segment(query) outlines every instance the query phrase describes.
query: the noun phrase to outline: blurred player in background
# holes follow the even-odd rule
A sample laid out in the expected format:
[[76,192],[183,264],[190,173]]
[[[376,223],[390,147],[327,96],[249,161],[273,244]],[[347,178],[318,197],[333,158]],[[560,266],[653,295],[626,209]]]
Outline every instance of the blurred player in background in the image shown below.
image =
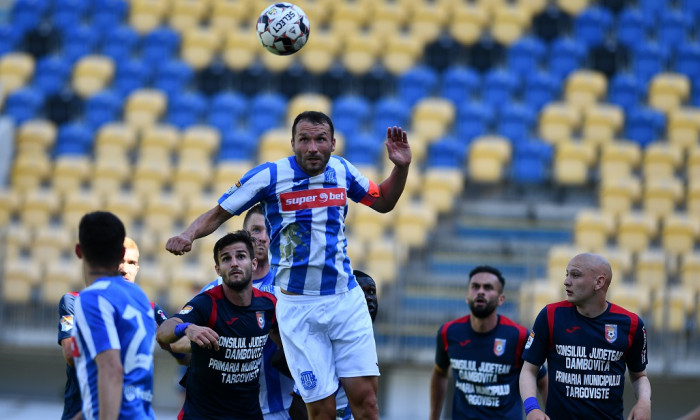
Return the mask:
[[260,165],[250,171],[223,195],[216,206],[198,217],[183,233],[168,240],[165,248],[178,256],[190,251],[194,240],[210,234],[233,215],[239,215],[257,202],[261,202],[271,240],[271,264],[275,271],[275,286],[281,289],[277,309],[284,350],[296,384],[308,406],[311,419],[331,419],[335,417],[335,394],[339,377],[343,384],[356,417],[362,419],[378,419],[377,393],[379,372],[371,320],[366,310],[362,293],[357,286],[346,252],[345,219],[348,198],[384,213],[392,210],[403,192],[411,160],[411,151],[405,131],[398,127],[387,128],[386,145],[389,158],[395,165],[389,177],[378,186],[362,175],[349,161],[331,154],[335,148],[333,123],[326,114],[307,110],[296,117],[293,124],[291,144],[294,156]]
[[[514,419],[522,418],[523,409],[518,386],[519,373],[523,363],[522,354],[529,332],[526,328],[499,314],[496,309],[504,303],[505,279],[498,269],[487,265],[475,267],[469,274],[468,290],[466,301],[470,309],[470,314],[444,324],[438,331],[435,362],[430,384],[430,420],[440,420],[446,392],[449,367],[454,368],[455,384],[452,412],[452,419],[489,419],[493,418]],[[546,368],[538,377],[538,387],[545,398],[547,386]]]
[[222,277],[222,284],[196,296],[185,305],[181,311],[159,327],[157,336],[159,343],[164,345],[172,343],[185,336],[193,343],[190,365],[184,379],[186,392],[185,401],[179,419],[197,419],[202,418],[252,420],[263,418],[259,402],[259,376],[263,350],[270,334],[274,337],[276,299],[272,294],[260,291],[252,287],[252,274],[256,267],[253,241],[248,232],[241,230],[219,238],[214,247],[217,273]]
[[152,322],[154,311],[144,292],[135,284],[124,280],[118,270],[124,256],[125,229],[123,224],[114,214],[107,212],[94,212],[84,215],[79,224],[79,241],[75,249],[76,254],[82,261],[82,269],[86,287],[76,298],[74,304],[75,317],[72,355],[81,392],[83,416],[88,419],[145,418],[155,418],[152,407],[153,387],[153,354],[156,325]]
[[[67,379],[64,394],[64,410],[62,416],[62,420],[73,418],[81,409],[80,393],[73,361],[71,343],[71,338],[74,322],[74,302],[79,292],[68,292],[61,298],[58,309],[59,314],[58,339],[66,364],[66,373]],[[118,268],[119,273],[127,281],[135,283],[139,267],[139,248],[133,239],[126,237],[124,241],[125,254]],[[158,305],[152,302],[155,322],[159,325],[168,318],[164,310]],[[170,352],[179,364],[185,365],[189,364],[189,356],[181,353]]]
[[[646,374],[647,356],[647,339],[644,325],[640,317],[606,300],[606,295],[612,279],[612,270],[607,260],[600,255],[585,253],[574,257],[568,264],[564,284],[568,300],[547,305],[536,318],[532,333],[528,339],[523,357],[526,361],[520,375],[520,389],[528,420],[555,419],[623,419],[623,393],[625,381],[625,370],[629,367],[629,374],[637,399],[627,419],[649,420],[651,412],[651,386]],[[542,412],[535,398],[535,380],[539,366],[546,360],[549,372],[549,387],[546,410]]]

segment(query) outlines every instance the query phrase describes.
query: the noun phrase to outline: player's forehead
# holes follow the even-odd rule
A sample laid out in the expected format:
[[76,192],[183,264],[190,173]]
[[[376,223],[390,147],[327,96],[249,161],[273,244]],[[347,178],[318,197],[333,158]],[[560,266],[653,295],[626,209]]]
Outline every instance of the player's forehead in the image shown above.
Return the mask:
[[128,247],[126,248],[125,249],[125,253],[123,258],[125,261],[129,261],[138,262],[139,258],[139,253],[138,249],[129,247]]
[[480,272],[473,275],[468,283],[473,286],[478,285],[490,285],[495,286],[499,284],[499,279],[495,274],[486,272]]
[[357,277],[357,281],[363,291],[367,291],[374,290],[376,289],[376,285],[372,278],[365,277]]
[[250,215],[246,223],[246,230],[251,230],[252,227],[265,227],[265,219],[263,215],[258,213],[255,213]]
[[568,263],[567,268],[567,272],[577,272],[584,273],[590,269],[590,263],[584,255],[580,255],[575,257]]
[[325,122],[321,123],[315,123],[309,120],[302,119],[297,123],[296,130],[296,137],[330,137],[330,128],[329,124]]
[[237,255],[241,253],[250,254],[247,245],[243,242],[235,242],[222,247],[219,251],[219,256],[228,255]]

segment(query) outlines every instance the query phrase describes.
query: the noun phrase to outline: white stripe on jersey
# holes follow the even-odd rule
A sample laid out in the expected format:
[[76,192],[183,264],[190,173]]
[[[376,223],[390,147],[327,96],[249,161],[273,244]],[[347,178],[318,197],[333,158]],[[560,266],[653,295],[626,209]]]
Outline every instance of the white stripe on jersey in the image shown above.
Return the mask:
[[[103,296],[98,296],[98,303],[103,321],[104,322],[110,344],[110,349],[121,349],[118,333],[115,326],[113,317],[115,309],[110,302],[106,300]],[[94,353],[92,356],[93,357],[97,356]]]
[[[75,343],[78,347],[80,356],[74,359],[75,367],[81,394],[83,415],[86,420],[90,420],[94,418],[93,411],[93,403],[90,391],[89,376],[87,370],[87,360],[86,353],[95,354],[95,345],[89,328],[82,328],[86,331],[79,331],[83,339],[77,338],[79,325],[87,326],[87,321],[85,318],[80,300],[79,294],[74,304],[75,325],[78,327],[73,329],[72,336],[75,337]],[[90,348],[86,349],[83,345],[83,341]]]

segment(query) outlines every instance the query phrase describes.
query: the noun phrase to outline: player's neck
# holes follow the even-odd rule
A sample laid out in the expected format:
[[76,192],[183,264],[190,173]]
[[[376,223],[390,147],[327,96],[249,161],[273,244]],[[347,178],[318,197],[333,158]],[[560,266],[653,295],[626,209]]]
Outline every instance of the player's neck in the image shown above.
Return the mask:
[[472,329],[476,332],[482,333],[486,333],[492,330],[497,326],[498,320],[498,315],[496,311],[495,311],[486,318],[478,318],[472,314],[469,318]]
[[584,303],[580,305],[576,305],[576,309],[580,315],[590,318],[594,318],[602,314],[607,310],[608,306],[608,302],[604,300],[602,301],[593,301]]
[[223,287],[224,295],[230,302],[237,306],[249,306],[252,301],[252,281],[246,288],[240,291],[237,291],[231,288],[223,282]]
[[86,263],[83,266],[83,276],[86,286],[89,286],[94,283],[97,279],[105,277],[109,277],[120,276],[118,268],[114,268],[95,266],[90,265]]
[[259,261],[257,268],[254,270],[253,275],[253,280],[258,280],[264,277],[269,273],[270,269],[270,265],[268,260],[265,261],[261,263]]

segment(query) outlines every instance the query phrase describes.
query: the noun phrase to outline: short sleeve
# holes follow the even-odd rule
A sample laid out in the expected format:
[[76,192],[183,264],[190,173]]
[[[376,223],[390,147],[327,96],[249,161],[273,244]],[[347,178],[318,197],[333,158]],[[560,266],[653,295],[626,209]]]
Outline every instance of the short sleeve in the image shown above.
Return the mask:
[[61,298],[58,307],[59,322],[58,325],[58,344],[61,345],[61,341],[71,336],[74,324],[74,307],[75,295],[68,293]]
[[638,318],[638,326],[633,339],[633,342],[629,350],[626,363],[630,371],[635,372],[640,372],[646,369],[646,366],[648,362],[647,347],[647,338],[644,324],[641,318]]
[[153,303],[154,315],[155,321],[158,326],[159,326],[165,321],[168,319],[168,316],[164,309],[157,304]]
[[212,299],[208,294],[204,293],[196,296],[185,305],[178,313],[172,316],[180,319],[184,322],[189,322],[201,326],[206,325],[212,310]]
[[546,360],[549,343],[549,331],[547,317],[547,309],[546,307],[541,310],[536,319],[532,330],[526,342],[523,354],[523,359],[528,362],[538,366],[542,366]]
[[437,334],[436,341],[435,364],[443,370],[448,370],[450,362],[448,353],[446,347],[445,343],[446,331],[446,327],[444,324],[439,330]]

